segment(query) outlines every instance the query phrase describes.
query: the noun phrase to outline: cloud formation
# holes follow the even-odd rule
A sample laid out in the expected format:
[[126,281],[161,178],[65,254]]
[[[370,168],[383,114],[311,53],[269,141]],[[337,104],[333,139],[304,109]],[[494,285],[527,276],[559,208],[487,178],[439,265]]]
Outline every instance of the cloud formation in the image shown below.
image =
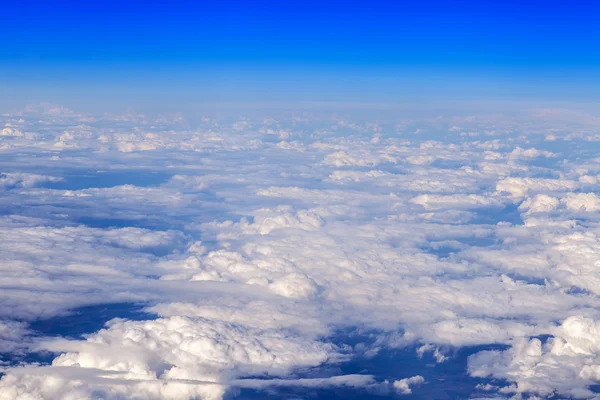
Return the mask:
[[[355,358],[400,348],[413,349],[417,358],[429,353],[438,365],[450,361],[461,347],[503,345],[502,349],[475,351],[463,373],[479,379],[490,396],[564,396],[594,398],[591,386],[600,379],[596,338],[600,319],[600,229],[597,161],[586,152],[589,125],[577,129],[563,114],[448,116],[374,120],[373,115],[345,117],[308,113],[295,117],[273,111],[268,117],[208,116],[192,122],[179,115],[148,116],[136,114],[90,116],[55,107],[2,116],[2,174],[0,178],[0,356],[4,375],[0,380],[0,399],[220,399],[241,389],[348,387],[388,395],[416,395],[433,381],[426,375],[377,376],[369,372],[342,374],[338,369]],[[141,303],[156,319],[112,319],[103,329],[80,337],[45,337],[33,331],[30,322],[68,315],[81,307],[109,303]],[[373,343],[357,345],[339,339],[340,331],[371,332]],[[27,354],[52,352],[51,365],[28,363]],[[547,144],[558,141],[571,143],[559,150]]]

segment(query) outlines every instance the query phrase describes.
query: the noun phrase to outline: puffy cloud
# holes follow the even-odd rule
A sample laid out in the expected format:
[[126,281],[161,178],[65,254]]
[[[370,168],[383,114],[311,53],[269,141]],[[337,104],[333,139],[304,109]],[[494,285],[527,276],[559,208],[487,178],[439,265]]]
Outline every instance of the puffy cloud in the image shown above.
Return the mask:
[[[488,392],[586,397],[597,372],[596,321],[600,320],[597,196],[594,191],[597,162],[565,149],[565,162],[541,166],[532,159],[555,156],[547,150],[530,148],[533,135],[559,137],[567,129],[561,116],[556,123],[498,115],[420,118],[391,116],[392,123],[306,114],[290,120],[283,116],[201,118],[192,124],[179,115],[150,116],[131,113],[91,117],[51,106],[1,118],[6,128],[23,135],[7,137],[1,148],[8,173],[1,176],[0,261],[0,352],[20,355],[39,350],[56,352],[52,365],[7,366],[0,382],[0,399],[93,399],[220,399],[240,389],[270,390],[277,387],[331,388],[344,387],[407,395],[425,379],[420,376],[337,375],[335,364],[351,360],[355,353],[374,354],[390,347],[415,346],[418,357],[430,352],[440,364],[455,355],[454,348],[502,343],[510,349],[475,354],[468,365],[471,375],[509,380],[508,386],[484,385]],[[109,302],[140,302],[159,318],[139,321],[117,319],[80,339],[37,338],[26,322],[63,314],[81,306]],[[371,332],[376,344],[353,347],[333,337],[348,328]],[[100,171],[112,171],[119,179],[104,182]],[[442,138],[435,133],[451,130],[466,133]],[[573,146],[586,130],[573,128]],[[146,179],[157,170],[161,179]],[[60,189],[50,188],[60,179]]]
[[576,211],[593,212],[600,211],[600,198],[594,193],[569,193],[566,197],[561,200],[569,210]]
[[528,214],[544,212],[550,212],[559,206],[560,202],[557,198],[544,194],[540,194],[528,199],[524,200],[519,207],[519,210],[524,210]]
[[63,179],[60,177],[48,176],[35,174],[23,173],[0,173],[0,188],[6,189],[17,188],[29,188],[40,185],[40,184],[50,182],[58,182]]
[[426,156],[420,155],[422,156],[410,156],[406,158],[406,161],[410,163],[411,164],[420,165],[424,165],[431,164],[435,159],[431,156]]
[[494,376],[515,383],[502,389],[505,393],[532,393],[544,396],[550,396],[556,392],[576,398],[593,398],[594,394],[588,387],[599,379],[600,363],[598,356],[600,345],[598,340],[600,329],[598,323],[591,319],[578,316],[574,316],[567,319],[558,327],[551,330],[552,336],[544,343],[538,338],[517,338],[511,348],[504,351],[484,351],[471,356],[469,360],[469,371],[471,375],[478,377]]
[[[67,351],[51,363],[60,372],[62,367],[73,367],[101,371],[106,379],[117,378],[117,383],[107,391],[115,397],[117,393],[123,396],[140,396],[140,392],[146,393],[152,398],[160,398],[162,393],[151,394],[164,384],[190,381],[201,387],[200,393],[207,394],[209,398],[218,398],[223,392],[223,385],[236,376],[259,375],[284,375],[290,368],[319,365],[335,354],[335,349],[329,345],[316,342],[310,337],[293,337],[282,332],[247,328],[243,326],[202,319],[178,316],[142,322],[122,321],[113,322],[109,327],[88,338],[85,342],[53,341],[40,345],[52,351]],[[179,393],[179,396],[190,396],[188,389]],[[122,380],[132,381],[133,385],[121,385]]]
[[468,168],[456,170],[447,170],[431,168],[410,170],[400,174],[394,174],[377,170],[371,170],[367,172],[359,171],[338,170],[333,172],[329,177],[332,182],[343,185],[353,183],[373,184],[377,186],[392,188],[399,190],[415,192],[442,193],[449,193],[479,190],[481,182],[478,182],[478,178],[482,180],[483,178],[478,172]]
[[3,218],[0,222],[0,278],[3,289],[0,293],[0,318],[32,319],[64,312],[69,308],[108,301],[135,301],[141,297],[131,291],[134,285],[143,285],[146,277],[162,273],[156,266],[154,251],[179,247],[184,239],[180,233],[173,231],[168,232],[152,231],[137,228],[103,229],[78,226],[57,227],[36,225],[43,221],[31,220],[14,220]]
[[19,130],[14,128],[8,127],[4,127],[0,132],[0,136],[11,136],[18,137],[23,136],[23,133]]
[[541,151],[534,148],[524,149],[520,147],[516,147],[509,155],[509,157],[514,158],[531,159],[540,157],[544,157],[548,158],[557,156],[553,153],[548,151]]
[[324,162],[325,164],[337,166],[337,167],[344,166],[372,166],[378,164],[378,161],[374,159],[353,157],[349,155],[344,152],[337,152],[329,154],[325,157]]
[[425,209],[429,210],[446,209],[469,209],[493,207],[502,207],[502,200],[492,197],[472,194],[464,195],[452,195],[444,196],[423,194],[425,195],[420,195],[410,200],[411,203],[422,205]]
[[546,192],[554,193],[555,192],[566,192],[575,190],[579,188],[579,183],[574,181],[557,179],[531,178],[526,178],[508,177],[497,182],[496,189],[499,192],[505,192],[510,194],[513,199],[521,199],[527,195]]
[[584,175],[578,178],[581,183],[587,184],[594,185],[600,182],[600,176],[596,176]]
[[0,321],[0,366],[2,363],[2,355],[13,353],[26,348],[28,344],[24,338],[28,333],[27,326],[24,322],[6,321]]
[[393,385],[396,390],[401,394],[407,395],[412,393],[411,386],[422,384],[426,381],[422,376],[417,375],[412,377],[394,381]]

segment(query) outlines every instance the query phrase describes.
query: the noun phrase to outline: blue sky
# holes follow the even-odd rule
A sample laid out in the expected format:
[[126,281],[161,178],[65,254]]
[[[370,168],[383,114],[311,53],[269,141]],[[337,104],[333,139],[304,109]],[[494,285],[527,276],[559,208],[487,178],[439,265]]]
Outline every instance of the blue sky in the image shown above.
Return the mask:
[[224,100],[231,101],[266,100],[386,101],[409,100],[413,97],[521,98],[562,100],[595,98],[599,80],[600,54],[594,50],[599,43],[600,33],[595,27],[599,7],[591,2],[489,2],[481,1],[315,2],[194,2],[190,1],[156,2],[130,1],[126,2],[22,1],[4,5],[5,18],[0,29],[0,84],[5,96],[16,100],[78,102],[139,102],[139,94],[160,95],[177,102]]

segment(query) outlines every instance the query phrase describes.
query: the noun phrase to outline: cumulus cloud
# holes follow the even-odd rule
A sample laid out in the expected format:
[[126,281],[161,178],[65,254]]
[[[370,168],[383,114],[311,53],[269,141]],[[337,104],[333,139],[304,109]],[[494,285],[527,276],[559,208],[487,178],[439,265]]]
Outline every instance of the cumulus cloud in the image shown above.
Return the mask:
[[458,195],[440,196],[424,194],[425,195],[420,195],[410,200],[411,203],[418,204],[428,210],[432,210],[448,208],[453,209],[467,209],[493,207],[501,207],[502,203],[501,200],[488,196],[484,196],[472,194],[464,195]]
[[521,199],[529,194],[545,193],[561,193],[573,191],[579,188],[579,183],[574,181],[559,179],[533,178],[526,178],[508,177],[497,182],[496,189],[499,192],[505,192],[515,199]]
[[559,205],[559,201],[557,198],[543,194],[539,194],[532,198],[528,198],[524,201],[523,201],[519,207],[520,210],[524,210],[527,214],[543,212],[550,212],[554,210]]
[[594,193],[569,193],[562,201],[569,210],[576,211],[595,212],[600,210],[600,198]]
[[8,127],[4,127],[0,132],[0,136],[11,136],[18,137],[23,136],[23,133],[19,130],[14,128]]
[[404,395],[412,393],[412,386],[418,385],[424,383],[425,379],[421,376],[417,375],[410,378],[405,378],[400,380],[394,381],[393,386],[399,393]]
[[27,326],[24,322],[8,321],[0,321],[0,366],[2,363],[2,355],[14,354],[17,351],[26,349],[28,344],[24,338],[28,333]]
[[[247,328],[243,326],[202,319],[178,316],[142,322],[115,321],[107,328],[90,337],[84,342],[73,342],[58,340],[41,344],[43,348],[57,352],[66,352],[53,361],[53,367],[74,367],[107,372],[106,379],[131,380],[135,385],[116,385],[107,392],[114,396],[140,396],[138,390],[149,394],[161,387],[163,382],[197,382],[197,386],[205,386],[199,391],[210,398],[219,398],[227,381],[237,376],[261,375],[281,375],[296,367],[319,365],[335,354],[335,349],[328,344],[316,342],[309,336],[292,337],[281,332]],[[178,394],[185,397],[190,389],[186,388]]]
[[[597,334],[600,317],[600,251],[596,161],[564,149],[565,162],[541,163],[536,158],[558,156],[541,145],[531,148],[532,135],[560,137],[565,129],[564,114],[553,123],[495,115],[417,118],[390,116],[390,122],[307,114],[290,120],[286,115],[206,117],[190,123],[180,115],[86,115],[52,106],[2,116],[4,142],[0,150],[6,171],[0,178],[2,216],[0,220],[0,351],[4,375],[0,381],[0,399],[218,399],[236,394],[236,389],[271,390],[278,388],[350,388],[404,396],[428,388],[422,375],[377,376],[370,374],[340,375],[338,366],[364,355],[409,346],[419,361],[432,356],[438,366],[448,362],[460,347],[500,344],[502,349],[474,353],[464,373],[497,381],[478,387],[492,395],[593,397],[589,386],[599,379]],[[82,306],[115,302],[140,303],[157,318],[152,320],[115,319],[81,338],[43,337],[32,331],[31,321],[67,315]],[[374,336],[374,345],[345,343],[337,334],[358,329]],[[26,364],[22,356],[41,351],[55,354],[50,365]],[[573,145],[586,136],[585,129],[574,131]],[[443,138],[433,132],[466,132]]]
[[553,153],[548,151],[541,151],[534,148],[524,149],[520,147],[516,147],[509,155],[509,157],[514,158],[532,159],[534,158],[543,157],[548,158],[557,156]]
[[48,176],[35,174],[23,173],[0,173],[0,188],[6,189],[17,188],[30,188],[48,182],[58,182],[63,179],[60,177]]
[[549,396],[556,392],[578,398],[592,398],[595,394],[587,387],[598,380],[600,368],[598,356],[599,346],[598,342],[599,324],[591,319],[579,316],[573,316],[563,321],[561,325],[549,331],[554,335],[544,342],[537,338],[520,338],[515,341],[510,349],[503,351],[488,351],[477,353],[469,358],[469,370],[472,375],[478,377],[494,376],[514,383],[501,389],[506,393],[531,393],[543,396]]

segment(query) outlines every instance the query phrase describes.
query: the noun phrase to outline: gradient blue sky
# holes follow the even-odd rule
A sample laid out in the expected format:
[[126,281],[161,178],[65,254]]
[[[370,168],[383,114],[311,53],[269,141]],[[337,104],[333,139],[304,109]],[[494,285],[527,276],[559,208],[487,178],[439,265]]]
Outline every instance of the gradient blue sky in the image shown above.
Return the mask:
[[164,101],[179,103],[210,101],[291,100],[332,101],[408,101],[412,98],[525,98],[563,101],[596,99],[600,81],[600,30],[596,27],[600,6],[591,1],[501,2],[475,1],[268,2],[228,1],[219,2],[187,1],[89,1],[25,1],[3,4],[3,21],[0,27],[0,86],[3,103],[46,101],[72,103],[133,105],[159,97]]

